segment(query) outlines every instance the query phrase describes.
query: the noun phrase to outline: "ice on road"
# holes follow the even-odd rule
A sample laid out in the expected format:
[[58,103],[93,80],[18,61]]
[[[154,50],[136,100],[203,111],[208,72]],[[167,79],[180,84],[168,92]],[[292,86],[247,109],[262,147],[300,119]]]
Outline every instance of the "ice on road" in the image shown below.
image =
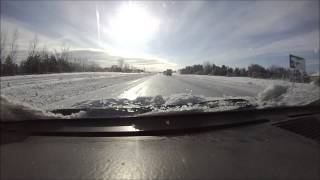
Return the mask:
[[[7,99],[45,110],[68,108],[72,108],[74,104],[86,101],[107,99],[114,98],[123,98],[131,100],[141,97],[154,97],[158,95],[165,97],[176,96],[180,94],[187,94],[196,96],[211,97],[249,97],[261,99],[268,101],[268,97],[275,99],[272,105],[283,105],[306,104],[319,98],[319,88],[311,84],[296,83],[294,88],[290,88],[292,83],[279,80],[273,80],[255,79],[243,77],[223,77],[215,76],[183,75],[175,74],[172,76],[166,76],[162,74],[140,73],[118,73],[103,72],[99,73],[70,73],[60,74],[38,75],[15,76],[9,77],[1,77],[1,95]],[[282,99],[274,96],[270,96],[270,93],[279,92],[278,89],[283,89],[279,95]]]

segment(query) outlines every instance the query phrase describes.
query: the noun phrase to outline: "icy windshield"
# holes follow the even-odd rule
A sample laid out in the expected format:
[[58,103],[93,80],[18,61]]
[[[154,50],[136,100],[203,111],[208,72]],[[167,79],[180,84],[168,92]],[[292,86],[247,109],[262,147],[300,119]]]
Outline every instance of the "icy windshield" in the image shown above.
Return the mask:
[[285,1],[119,1],[1,1],[1,119],[30,119],[39,117],[80,118],[84,116],[95,116],[93,112],[88,115],[88,110],[97,109],[104,110],[103,116],[108,117],[160,113],[183,112],[211,112],[286,106],[298,106],[307,105],[320,99],[319,52],[319,1]]

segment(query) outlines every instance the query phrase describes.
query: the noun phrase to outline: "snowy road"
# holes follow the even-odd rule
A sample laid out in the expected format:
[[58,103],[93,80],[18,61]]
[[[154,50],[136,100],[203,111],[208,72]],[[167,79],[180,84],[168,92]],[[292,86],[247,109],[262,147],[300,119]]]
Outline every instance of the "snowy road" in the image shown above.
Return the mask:
[[[209,76],[187,75],[181,75],[175,74],[171,77],[160,74],[140,74],[110,73],[80,73],[60,74],[1,77],[1,95],[11,100],[27,104],[42,109],[71,108],[75,103],[91,100],[97,100],[113,98],[125,98],[131,100],[143,96],[154,96],[161,95],[165,97],[177,94],[186,94],[199,95],[207,97],[223,97],[227,96],[238,97],[256,97],[271,84],[287,84],[289,87],[291,83],[278,80],[265,80],[240,77],[225,77]],[[297,88],[292,90],[292,93],[305,99],[305,96],[309,101],[318,98],[319,89],[311,84],[296,84]],[[295,103],[295,97],[288,96],[289,100]],[[308,94],[301,91],[311,92]]]
[[129,89],[129,91],[124,92],[120,97],[129,99],[133,99],[139,96],[154,96],[158,95],[169,96],[173,94],[186,93],[190,93],[196,95],[202,95],[210,97],[235,96],[254,96],[264,88],[258,85],[249,84],[245,82],[237,81],[239,82],[230,81],[228,78],[208,76],[184,75],[178,75],[176,74],[171,77],[160,74],[157,74],[150,77],[146,78],[133,88]]

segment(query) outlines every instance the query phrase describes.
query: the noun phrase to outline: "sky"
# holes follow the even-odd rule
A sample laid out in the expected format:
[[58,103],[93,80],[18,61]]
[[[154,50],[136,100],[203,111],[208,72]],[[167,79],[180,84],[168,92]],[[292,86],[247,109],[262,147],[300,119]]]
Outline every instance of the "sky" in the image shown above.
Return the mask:
[[103,66],[109,66],[116,63],[119,58],[125,58],[125,62],[137,67],[144,67],[148,70],[162,70],[168,68],[178,69],[188,65],[199,64],[207,62],[234,67],[244,67],[253,63],[260,64],[267,67],[273,65],[288,67],[289,63],[289,53],[305,58],[307,71],[316,72],[319,68],[319,0],[275,1],[271,0],[261,1],[174,1],[54,1],[14,1],[1,1],[1,33],[5,33],[10,41],[11,34],[17,29],[19,34],[18,46],[21,52],[26,52],[30,42],[36,34],[39,40],[39,48],[45,47],[49,50],[59,49],[63,45],[69,47],[75,57],[83,57],[96,62]]

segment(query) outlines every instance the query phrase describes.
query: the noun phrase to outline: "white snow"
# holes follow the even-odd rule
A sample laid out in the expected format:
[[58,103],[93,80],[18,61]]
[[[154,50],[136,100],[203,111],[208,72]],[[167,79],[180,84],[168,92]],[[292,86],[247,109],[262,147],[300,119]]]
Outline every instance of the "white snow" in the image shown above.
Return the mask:
[[59,115],[61,114],[56,114],[46,111],[45,110],[36,108],[24,103],[13,101],[15,100],[9,100],[3,96],[0,96],[0,103],[1,107],[0,120],[3,121],[18,121],[22,120],[43,119],[51,119],[56,118],[54,119],[65,118],[79,118],[85,114],[85,112],[81,111],[79,113],[75,113],[67,116]]
[[[152,108],[153,112],[194,111],[219,111],[237,109],[247,103],[227,101],[223,99],[242,99],[258,108],[271,107],[269,106],[305,105],[314,101],[320,98],[320,90],[318,86],[306,83],[293,83],[282,80],[257,79],[242,77],[227,77],[211,76],[189,75],[180,75],[174,74],[171,78],[160,74],[152,74],[142,73],[132,74],[103,72],[105,73],[74,73],[1,77],[1,109],[8,105],[7,102],[23,107],[24,110],[34,110],[38,116],[54,116],[46,112],[53,109],[70,108],[81,108],[86,107],[90,108],[119,107],[140,107],[147,106]],[[205,103],[207,100],[212,102]]]
[[278,100],[282,95],[286,93],[289,87],[284,85],[270,85],[264,90],[260,93],[258,95],[258,99],[263,102],[263,101]]
[[311,84],[295,83],[296,84],[288,83],[278,84],[274,83],[276,84],[271,84],[267,86],[265,90],[258,94],[258,102],[260,106],[260,107],[281,106],[306,105],[320,98],[320,92],[319,87],[316,86]]
[[196,104],[207,100],[206,99],[204,96],[195,96],[191,94],[176,94],[171,96],[170,96],[166,98],[165,105],[189,105]]
[[[133,80],[146,76],[142,74],[109,73],[66,73],[64,74],[34,75],[5,77],[1,77],[1,95],[13,100],[25,103],[37,108],[44,109],[49,109],[66,108],[71,107],[72,104],[82,100],[110,97],[118,95],[114,86],[123,83],[127,83]],[[130,84],[125,84],[126,87],[130,87]],[[100,89],[100,93],[96,91]],[[90,94],[90,92],[94,92],[94,94]]]

